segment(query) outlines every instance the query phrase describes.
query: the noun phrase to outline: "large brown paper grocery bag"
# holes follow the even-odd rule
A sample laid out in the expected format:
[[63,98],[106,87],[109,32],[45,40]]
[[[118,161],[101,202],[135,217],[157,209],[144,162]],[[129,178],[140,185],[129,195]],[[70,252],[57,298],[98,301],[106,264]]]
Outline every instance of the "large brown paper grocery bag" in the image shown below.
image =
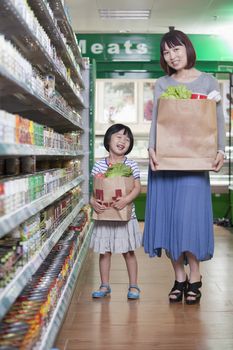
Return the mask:
[[106,210],[102,213],[98,215],[94,210],[93,215],[93,219],[97,220],[120,221],[126,221],[130,220],[132,211],[132,204],[127,205],[126,207],[121,210],[118,210],[112,207],[114,200],[118,197],[124,196],[128,194],[133,190],[134,186],[134,180],[133,176],[127,177],[117,176],[112,178],[94,178],[94,197],[102,202],[106,206]]
[[213,170],[212,165],[216,156],[217,148],[217,132],[216,109],[216,102],[212,100],[181,99],[177,100],[169,99],[159,99],[156,135],[156,155],[159,164],[157,170]]

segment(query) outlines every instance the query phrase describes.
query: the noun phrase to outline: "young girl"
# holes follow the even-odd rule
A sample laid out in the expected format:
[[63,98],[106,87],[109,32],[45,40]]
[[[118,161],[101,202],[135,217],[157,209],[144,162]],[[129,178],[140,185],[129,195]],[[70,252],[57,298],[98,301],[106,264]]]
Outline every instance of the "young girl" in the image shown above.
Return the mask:
[[[126,263],[129,279],[128,299],[138,299],[140,292],[137,283],[137,262],[134,250],[141,246],[141,241],[142,237],[139,228],[138,222],[135,213],[135,209],[133,204],[131,219],[127,222],[123,221],[109,221],[95,220],[90,246],[94,251],[99,253],[99,263],[101,283],[99,290],[92,292],[92,298],[101,298],[111,294],[111,289],[109,283],[110,266],[112,253],[122,253]],[[117,163],[123,163],[128,166],[131,167],[134,179],[134,188],[127,196],[118,198],[113,205],[115,209],[120,210],[130,203],[139,195],[141,187],[140,182],[140,175],[138,166],[136,162],[127,158],[126,155],[132,150],[134,140],[130,128],[122,124],[115,124],[108,129],[104,137],[104,146],[109,153],[108,157],[96,162],[93,168],[92,173],[94,176],[99,173],[105,173],[110,165]],[[97,200],[92,196],[90,202],[94,210],[98,213],[103,213],[106,208]]]

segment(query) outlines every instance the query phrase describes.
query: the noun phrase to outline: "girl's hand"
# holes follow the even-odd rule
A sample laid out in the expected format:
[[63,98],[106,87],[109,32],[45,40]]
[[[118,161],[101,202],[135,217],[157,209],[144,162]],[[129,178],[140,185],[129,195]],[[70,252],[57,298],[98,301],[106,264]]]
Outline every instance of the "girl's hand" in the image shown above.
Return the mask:
[[102,205],[101,201],[97,200],[93,197],[92,197],[90,201],[90,203],[96,213],[99,214],[103,212],[106,208],[104,205]]
[[155,171],[158,165],[158,160],[157,162],[155,150],[153,148],[149,148],[148,153],[149,151],[149,163],[152,171]]
[[126,207],[127,204],[129,204],[128,199],[127,201],[126,197],[120,197],[116,199],[113,205],[114,208],[118,210],[120,210]]
[[224,154],[219,152],[218,152],[216,156],[215,160],[213,164],[213,170],[216,172],[218,172],[222,167],[224,163]]
[[134,200],[139,194],[141,190],[140,178],[134,180],[134,187],[132,191],[127,195],[123,197],[119,197],[114,201],[113,205],[112,205],[114,209],[120,210],[124,208]]

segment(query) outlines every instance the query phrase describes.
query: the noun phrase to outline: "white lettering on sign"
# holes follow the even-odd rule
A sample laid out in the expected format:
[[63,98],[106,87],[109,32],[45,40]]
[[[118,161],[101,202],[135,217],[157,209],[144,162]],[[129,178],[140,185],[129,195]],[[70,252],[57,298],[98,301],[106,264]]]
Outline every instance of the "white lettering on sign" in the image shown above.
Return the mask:
[[131,49],[130,49],[132,45],[130,41],[131,40],[129,40],[125,42],[124,47],[125,45],[125,50],[126,54],[131,54],[132,53]]
[[103,51],[103,45],[99,43],[96,43],[92,45],[91,48],[92,53],[97,54],[101,54]]
[[[107,44],[105,49],[103,44],[99,43],[95,43],[91,45],[90,50],[92,54],[94,54],[98,55],[103,53],[106,48],[108,54],[112,54],[117,55],[121,53],[120,46],[120,44],[116,43],[111,43]],[[136,44],[136,49],[132,48],[134,44],[129,40],[122,44],[124,47],[125,54],[129,55],[133,54],[137,54],[142,55],[148,53],[148,49],[147,44],[143,43],[140,43]],[[78,44],[81,50],[82,54],[86,54],[87,52],[87,41],[84,39],[78,41]]]
[[138,44],[137,45],[137,53],[140,54],[144,54],[148,53],[148,49],[146,44],[142,43]]
[[82,53],[82,54],[86,54],[86,40],[79,40],[78,44]]
[[110,54],[120,54],[120,48],[118,44],[111,43],[113,44],[109,44],[108,47],[107,52]]

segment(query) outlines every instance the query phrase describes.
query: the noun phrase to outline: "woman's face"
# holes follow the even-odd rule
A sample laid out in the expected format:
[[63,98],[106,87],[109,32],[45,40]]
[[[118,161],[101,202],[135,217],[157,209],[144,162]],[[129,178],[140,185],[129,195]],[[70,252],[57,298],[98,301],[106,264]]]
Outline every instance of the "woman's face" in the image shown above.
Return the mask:
[[130,139],[127,134],[124,134],[125,130],[123,129],[118,132],[113,134],[112,134],[109,145],[109,151],[110,151],[115,154],[120,156],[121,155],[126,155],[124,154],[128,151],[130,144]]
[[163,55],[165,60],[169,67],[170,67],[177,71],[184,69],[187,67],[187,54],[186,47],[182,45],[176,45],[178,46],[169,47],[165,42],[165,50],[163,51]]

